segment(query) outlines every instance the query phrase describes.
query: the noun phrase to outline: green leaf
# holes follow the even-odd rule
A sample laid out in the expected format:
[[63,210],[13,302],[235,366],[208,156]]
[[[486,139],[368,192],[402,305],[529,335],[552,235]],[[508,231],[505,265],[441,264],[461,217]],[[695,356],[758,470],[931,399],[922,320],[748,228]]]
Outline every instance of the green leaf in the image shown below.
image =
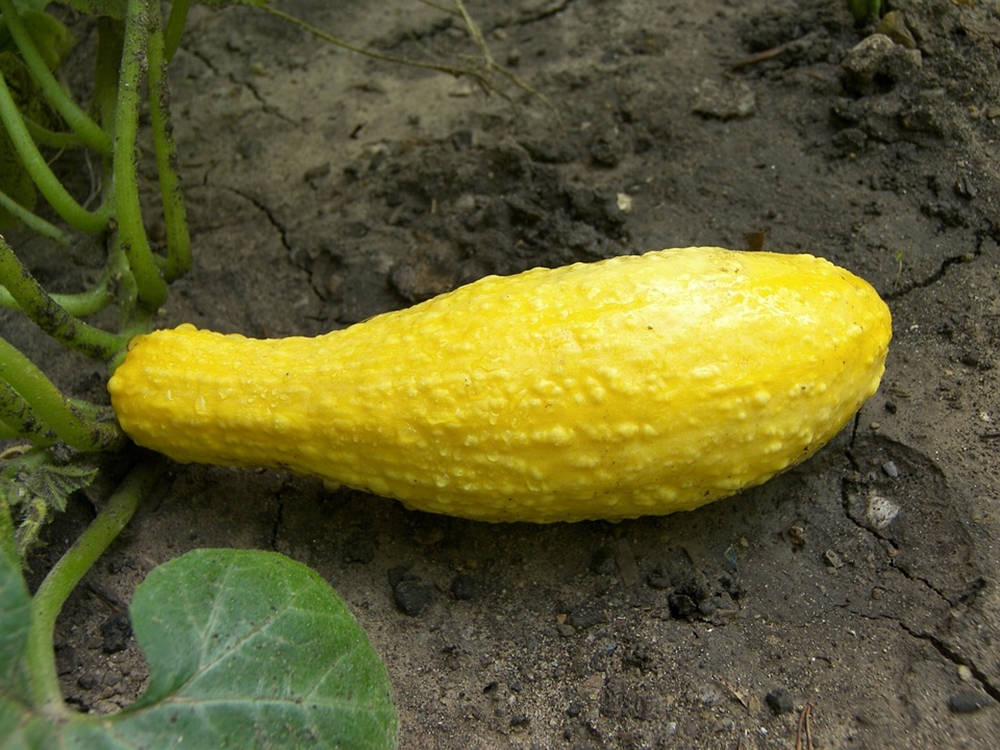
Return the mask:
[[21,704],[0,697],[0,747],[4,750],[35,750],[58,747],[57,731],[51,720],[41,716],[27,713]]
[[76,44],[76,40],[67,27],[54,17],[40,10],[26,9],[20,13],[21,19],[39,52],[42,56],[50,70],[56,70],[66,58]]
[[35,448],[15,458],[0,461],[0,501],[17,513],[17,546],[22,557],[36,544],[41,530],[51,519],[52,512],[63,512],[70,494],[90,486],[100,470],[93,462],[94,457],[86,454],[75,454],[70,461],[59,463],[45,448]]
[[[23,663],[31,621],[30,598],[20,567],[20,561],[15,552],[9,513],[7,507],[0,503],[0,533],[4,534],[0,541],[0,705],[9,701],[23,701],[27,699],[27,690],[24,682]],[[0,706],[0,740],[6,735],[2,729],[6,722],[7,708]]]
[[[68,497],[74,492],[88,487],[95,479],[99,469],[92,461],[93,457],[85,454],[77,454],[68,462],[58,463],[43,449],[34,449],[23,456],[0,463],[0,494],[12,507],[22,503],[28,506],[35,498],[40,498],[57,511],[65,510]],[[49,459],[41,462],[34,461],[36,452],[45,454]]]
[[241,550],[197,550],[154,569],[136,591],[131,610],[133,630],[149,661],[151,676],[146,692],[134,705],[111,717],[69,713],[59,724],[30,707],[22,675],[30,613],[28,594],[15,559],[0,554],[0,749],[28,748],[77,747],[89,750],[186,747],[197,748],[301,747],[370,750],[395,747],[397,721],[385,668],[364,633],[337,594],[313,570],[275,553]]
[[183,742],[187,747],[244,747],[387,748],[395,746],[396,719],[385,669],[362,629],[333,590],[313,570],[277,554],[257,551],[199,550],[156,568],[137,590],[132,606],[133,630],[150,663],[151,678],[144,696],[132,707],[111,719],[111,730],[116,738],[142,746],[164,748]]

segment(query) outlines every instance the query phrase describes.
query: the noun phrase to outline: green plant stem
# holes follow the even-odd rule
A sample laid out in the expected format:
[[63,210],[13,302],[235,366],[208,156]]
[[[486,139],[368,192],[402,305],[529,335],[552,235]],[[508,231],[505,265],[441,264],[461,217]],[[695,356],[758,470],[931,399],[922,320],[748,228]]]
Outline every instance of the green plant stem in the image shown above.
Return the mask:
[[113,422],[100,422],[87,418],[25,355],[0,336],[0,379],[12,387],[32,408],[39,421],[54,432],[61,440],[77,450],[90,451],[108,450],[121,444],[124,438],[118,425]]
[[69,246],[72,241],[71,235],[42,218],[12,199],[0,190],[0,206],[22,222],[35,233],[49,238],[63,246]]
[[57,436],[38,419],[30,405],[14,388],[5,382],[0,381],[0,423],[7,428],[8,436],[29,439],[35,446],[49,446],[56,442]]
[[[166,82],[166,61],[159,3],[153,2],[151,6],[150,29],[148,45],[148,76],[150,121],[162,203],[167,249],[167,256],[163,274],[169,283],[189,271],[191,264],[191,246],[184,203],[176,161],[176,152],[169,115],[169,93]],[[171,12],[177,7],[175,2]]]
[[[7,423],[0,414],[0,440],[8,440],[20,437],[20,434],[16,427],[14,427]],[[0,406],[0,410],[4,407]]]
[[108,360],[127,343],[127,338],[92,326],[72,316],[47,294],[39,283],[22,264],[10,246],[0,236],[0,285],[6,288],[23,312],[48,334],[67,347],[92,357]]
[[[95,285],[86,291],[77,293],[53,293],[49,296],[69,314],[76,317],[85,317],[96,313],[104,309],[113,299],[111,288],[111,275],[110,270],[106,268]],[[17,302],[4,287],[0,285],[0,307],[19,310],[21,309]]]
[[21,161],[39,190],[60,216],[71,225],[82,231],[94,233],[104,230],[110,217],[110,205],[104,204],[97,211],[91,212],[86,210],[71,196],[51,170],[31,137],[3,76],[0,72],[0,119]]
[[28,69],[50,103],[60,114],[69,126],[87,146],[100,153],[108,154],[111,150],[111,140],[106,132],[79,107],[61,86],[38,51],[30,34],[24,26],[14,8],[12,0],[0,0],[0,12],[3,16],[9,31]]
[[32,702],[35,707],[52,716],[64,715],[69,712],[63,701],[55,663],[53,641],[56,619],[66,599],[84,575],[118,535],[134,514],[142,498],[149,492],[162,470],[163,464],[159,458],[142,462],[132,468],[119,487],[88,527],[49,572],[36,591],[31,604],[32,620],[28,638],[26,661]]
[[171,4],[170,13],[166,25],[164,39],[164,56],[167,61],[171,60],[179,47],[190,5],[190,0],[174,0]]
[[55,131],[44,127],[25,116],[24,121],[31,138],[39,145],[51,148],[61,149],[78,148],[85,145],[76,133]]
[[116,213],[121,244],[136,282],[139,301],[153,309],[163,304],[167,295],[167,286],[149,244],[142,218],[137,179],[136,137],[138,124],[139,92],[146,55],[149,28],[150,0],[134,0],[126,4],[124,38],[115,117],[113,166]]

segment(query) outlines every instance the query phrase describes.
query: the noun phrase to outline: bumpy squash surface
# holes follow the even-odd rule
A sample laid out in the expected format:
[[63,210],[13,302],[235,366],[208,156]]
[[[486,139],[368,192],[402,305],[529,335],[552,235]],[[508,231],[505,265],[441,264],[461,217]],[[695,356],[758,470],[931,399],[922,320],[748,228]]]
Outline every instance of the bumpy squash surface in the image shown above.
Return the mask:
[[626,518],[693,508],[759,483],[812,454],[837,433],[879,385],[891,332],[889,309],[868,283],[827,261],[809,256],[690,247],[483,279],[403,311],[391,312],[319,337],[258,340],[183,326],[138,337],[108,385],[121,426],[138,443],[181,461],[280,467],[401,500],[417,509],[480,520],[541,522]]

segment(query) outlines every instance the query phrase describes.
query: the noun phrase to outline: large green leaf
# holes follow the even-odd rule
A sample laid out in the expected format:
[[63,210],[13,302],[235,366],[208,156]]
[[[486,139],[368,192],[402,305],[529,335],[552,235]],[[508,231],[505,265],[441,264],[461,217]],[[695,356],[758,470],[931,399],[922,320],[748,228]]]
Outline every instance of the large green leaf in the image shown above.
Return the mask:
[[147,747],[248,747],[382,748],[395,746],[396,719],[385,669],[362,629],[333,590],[312,569],[276,554],[258,551],[199,550],[155,569],[138,589],[131,608],[134,632],[150,663],[151,678],[146,692],[137,704],[111,720],[111,730],[116,738]]
[[151,677],[146,692],[135,704],[119,714],[101,717],[73,714],[57,725],[31,708],[20,678],[29,622],[28,597],[14,555],[0,555],[0,750],[64,747],[91,750],[149,748],[335,748],[365,750],[395,747],[396,719],[386,670],[365,634],[336,593],[311,569],[273,552],[200,549],[154,569],[137,590],[131,609],[134,633],[149,662]]
[[27,701],[26,687],[24,683],[23,662],[31,620],[30,597],[21,572],[20,561],[16,553],[9,511],[6,505],[0,502],[0,581],[0,741],[4,735],[2,729],[6,712],[3,705],[7,700],[21,702]]

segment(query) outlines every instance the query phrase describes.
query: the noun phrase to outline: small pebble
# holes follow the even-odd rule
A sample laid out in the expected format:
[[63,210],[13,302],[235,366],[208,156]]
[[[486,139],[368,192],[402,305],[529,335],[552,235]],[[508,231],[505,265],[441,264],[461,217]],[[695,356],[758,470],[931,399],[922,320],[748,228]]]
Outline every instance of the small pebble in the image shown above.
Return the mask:
[[840,555],[834,549],[829,549],[824,552],[823,558],[826,565],[833,569],[837,569],[843,566],[844,562]]
[[971,689],[965,689],[951,695],[948,700],[948,707],[953,713],[960,714],[967,714],[976,712],[985,707],[989,704],[990,700],[985,694],[979,691]]
[[799,525],[794,525],[789,528],[787,532],[790,540],[795,547],[804,547],[807,540],[805,529]]
[[607,618],[604,613],[599,607],[592,605],[581,605],[568,614],[566,623],[572,626],[577,631],[584,630],[593,626],[607,622]]
[[894,479],[899,477],[899,470],[896,464],[893,461],[889,460],[882,463],[882,469],[885,473],[889,477]]
[[888,11],[879,22],[876,28],[877,33],[883,34],[896,43],[901,45],[909,49],[916,49],[917,45],[913,36],[906,24],[903,12],[898,10]]
[[973,675],[971,669],[966,665],[962,664],[957,667],[957,672],[959,679],[965,682],[971,681]]
[[875,529],[880,531],[886,528],[896,519],[900,512],[900,507],[892,501],[882,496],[872,493],[868,498],[866,510],[866,519],[869,525]]

